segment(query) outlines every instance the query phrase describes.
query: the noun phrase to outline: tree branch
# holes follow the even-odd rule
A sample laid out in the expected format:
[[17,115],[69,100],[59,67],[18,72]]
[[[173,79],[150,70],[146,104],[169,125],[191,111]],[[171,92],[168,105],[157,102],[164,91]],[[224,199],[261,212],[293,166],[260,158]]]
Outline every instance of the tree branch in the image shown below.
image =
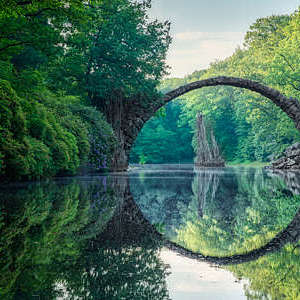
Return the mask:
[[32,0],[30,1],[21,1],[16,3],[16,4],[21,6],[25,5],[32,4],[33,1]]
[[288,66],[293,70],[291,71],[295,71],[295,69],[288,60],[283,54],[279,54],[284,60]]
[[34,13],[26,14],[24,15],[27,17],[35,17],[39,15],[45,11],[50,10],[55,10],[52,8],[48,8],[50,7],[41,9]]
[[300,91],[300,87],[297,87],[293,82],[289,82],[289,83],[292,87],[298,91]]
[[18,42],[11,44],[9,44],[4,47],[0,48],[0,52],[1,52],[11,47],[13,47],[21,45],[31,44],[30,42],[26,42],[20,41],[22,42]]

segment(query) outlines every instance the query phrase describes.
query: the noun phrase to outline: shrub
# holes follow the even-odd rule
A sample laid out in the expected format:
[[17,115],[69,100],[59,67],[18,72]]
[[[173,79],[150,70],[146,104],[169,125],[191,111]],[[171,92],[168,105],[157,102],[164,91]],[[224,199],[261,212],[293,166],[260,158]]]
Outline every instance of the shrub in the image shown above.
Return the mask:
[[104,116],[98,111],[95,108],[78,104],[70,105],[70,110],[84,121],[86,122],[88,128],[90,149],[88,160],[94,167],[99,169],[104,168],[109,168],[112,159],[112,155],[117,145],[117,141],[111,126],[106,122]]
[[62,174],[75,174],[79,166],[88,162],[98,168],[108,167],[116,142],[112,129],[101,114],[96,109],[83,105],[79,97],[69,96],[59,97],[44,89],[30,96],[19,97],[8,81],[0,79],[0,176],[9,180],[34,179]]

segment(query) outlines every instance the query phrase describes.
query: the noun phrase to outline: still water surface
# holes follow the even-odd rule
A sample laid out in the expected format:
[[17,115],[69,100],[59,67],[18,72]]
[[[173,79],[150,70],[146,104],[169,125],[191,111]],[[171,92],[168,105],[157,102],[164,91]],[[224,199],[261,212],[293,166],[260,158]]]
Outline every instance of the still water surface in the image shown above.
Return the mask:
[[86,176],[34,183],[2,185],[0,191],[0,299],[198,299],[300,299],[300,195],[300,175],[288,172],[274,173],[257,168],[232,168],[194,169],[192,165],[150,165],[142,166],[133,166],[127,174],[108,174],[104,176]]

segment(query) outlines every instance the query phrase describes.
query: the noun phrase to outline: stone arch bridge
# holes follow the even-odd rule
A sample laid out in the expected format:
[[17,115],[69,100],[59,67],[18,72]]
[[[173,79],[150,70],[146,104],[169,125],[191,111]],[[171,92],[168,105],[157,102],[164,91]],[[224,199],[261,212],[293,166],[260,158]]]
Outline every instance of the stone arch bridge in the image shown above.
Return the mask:
[[114,156],[112,168],[115,171],[123,171],[127,170],[130,151],[133,144],[143,126],[155,113],[160,108],[172,100],[190,91],[206,87],[225,85],[247,89],[258,93],[272,101],[277,106],[281,108],[294,122],[297,129],[300,130],[300,104],[297,99],[286,97],[277,90],[264,85],[258,82],[247,79],[221,76],[193,82],[180,87],[167,93],[160,100],[155,100],[151,103],[146,105],[137,101],[132,101],[124,104],[123,113],[120,117],[121,121],[118,125],[118,129],[114,128],[119,142],[119,147],[115,153]]

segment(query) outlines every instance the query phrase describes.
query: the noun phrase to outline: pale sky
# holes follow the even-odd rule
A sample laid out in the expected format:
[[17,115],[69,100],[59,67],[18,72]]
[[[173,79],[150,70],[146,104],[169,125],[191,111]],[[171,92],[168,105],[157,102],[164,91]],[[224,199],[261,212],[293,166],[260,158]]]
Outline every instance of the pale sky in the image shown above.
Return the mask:
[[167,278],[167,286],[172,300],[212,300],[216,299],[221,300],[245,300],[248,298],[245,295],[243,287],[248,282],[245,280],[238,281],[232,273],[219,267],[215,267],[209,263],[196,261],[179,255],[163,247],[160,256],[164,263],[169,264],[171,273]]
[[195,71],[208,67],[211,62],[225,58],[233,54],[233,53],[238,46],[242,46],[244,36],[249,27],[257,18],[281,14],[289,14],[295,11],[300,5],[300,0],[152,0],[152,4],[151,15],[160,20],[171,20],[171,32],[173,39],[168,55],[167,63],[172,67],[170,77],[182,77]]

